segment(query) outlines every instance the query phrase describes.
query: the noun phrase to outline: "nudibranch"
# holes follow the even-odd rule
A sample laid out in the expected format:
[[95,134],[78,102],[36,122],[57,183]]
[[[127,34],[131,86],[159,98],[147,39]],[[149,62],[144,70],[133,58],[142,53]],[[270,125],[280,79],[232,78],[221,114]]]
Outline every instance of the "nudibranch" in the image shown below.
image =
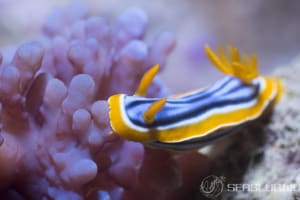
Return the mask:
[[255,54],[251,56],[244,54],[241,58],[238,49],[231,46],[227,46],[227,52],[223,47],[219,47],[217,54],[206,44],[205,51],[207,56],[212,63],[222,72],[227,76],[218,81],[210,87],[164,98],[149,98],[145,97],[148,88],[159,69],[159,65],[156,65],[144,74],[139,86],[134,95],[118,94],[111,96],[108,100],[110,108],[110,122],[113,132],[129,140],[141,142],[156,147],[171,150],[187,150],[201,147],[233,132],[234,132],[250,122],[260,117],[271,107],[278,101],[283,91],[282,83],[277,78],[273,77],[262,76],[258,72],[257,58]]

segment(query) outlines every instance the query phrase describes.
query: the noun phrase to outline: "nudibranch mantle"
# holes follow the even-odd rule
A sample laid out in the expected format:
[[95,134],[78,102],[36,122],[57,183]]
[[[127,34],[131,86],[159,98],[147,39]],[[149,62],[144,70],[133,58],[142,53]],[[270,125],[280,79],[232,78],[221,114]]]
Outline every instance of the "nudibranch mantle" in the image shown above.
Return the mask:
[[158,70],[159,66],[157,65],[152,68],[145,74],[135,95],[131,96],[123,94],[117,94],[110,97],[108,101],[110,106],[110,121],[113,131],[125,138],[131,140],[145,143],[156,147],[165,148],[173,150],[186,150],[200,147],[232,132],[251,121],[258,118],[271,106],[278,100],[283,90],[280,81],[275,78],[262,76],[257,73],[257,62],[255,54],[252,59],[246,54],[241,60],[236,48],[228,47],[231,58],[227,55],[223,49],[219,49],[219,57],[206,45],[206,52],[210,60],[223,72],[228,75],[218,81],[210,87],[200,90],[191,91],[182,95],[177,95],[166,98],[148,98],[144,97],[147,89]]

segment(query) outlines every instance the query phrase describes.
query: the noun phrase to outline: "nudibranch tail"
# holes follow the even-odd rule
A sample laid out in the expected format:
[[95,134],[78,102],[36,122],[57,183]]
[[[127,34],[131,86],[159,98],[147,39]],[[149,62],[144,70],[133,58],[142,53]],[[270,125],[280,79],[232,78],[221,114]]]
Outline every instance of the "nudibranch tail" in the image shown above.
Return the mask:
[[274,100],[274,103],[279,103],[280,100],[285,90],[283,85],[281,81],[282,80],[277,79],[279,78],[273,77],[272,79],[275,84],[276,84],[276,88],[277,92],[276,96]]
[[248,54],[244,54],[241,59],[240,56],[238,49],[229,45],[227,47],[228,53],[226,53],[225,49],[222,47],[218,47],[218,54],[215,53],[210,46],[206,45],[205,47],[205,51],[207,56],[214,65],[221,71],[225,74],[231,75],[239,78],[245,82],[250,83],[251,81],[259,76],[258,70],[257,59],[255,54],[251,57],[248,56]]
[[148,88],[151,84],[154,78],[158,72],[160,67],[159,64],[156,64],[145,73],[141,80],[138,88],[135,93],[135,95],[140,96],[146,96],[147,90]]

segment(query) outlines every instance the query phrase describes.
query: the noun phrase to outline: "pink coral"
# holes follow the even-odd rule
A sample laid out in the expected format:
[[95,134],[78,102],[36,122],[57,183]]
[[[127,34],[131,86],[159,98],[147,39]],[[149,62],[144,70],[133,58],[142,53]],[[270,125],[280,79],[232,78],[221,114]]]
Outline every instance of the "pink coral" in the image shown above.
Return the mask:
[[[160,33],[149,46],[143,39],[148,21],[144,12],[136,8],[129,9],[119,16],[113,26],[109,26],[104,18],[89,15],[85,6],[75,4],[66,9],[56,10],[49,18],[43,28],[43,34],[36,42],[23,44],[16,50],[12,59],[4,56],[0,71],[0,124],[1,128],[0,147],[0,182],[3,193],[8,198],[23,196],[27,199],[134,199],[138,198],[159,199],[174,198],[174,194],[183,194],[189,185],[196,183],[208,167],[205,158],[191,153],[175,157],[166,152],[146,148],[141,144],[125,140],[114,134],[109,134],[108,105],[106,101],[109,96],[116,93],[133,94],[142,75],[148,68],[157,63],[165,65],[165,59],[174,47],[174,39],[171,33],[167,32]],[[160,79],[155,79],[148,96],[165,96],[167,92]],[[193,158],[193,165],[189,165],[185,158]],[[197,177],[194,181],[188,179],[192,176]],[[194,175],[186,175],[192,169]]]

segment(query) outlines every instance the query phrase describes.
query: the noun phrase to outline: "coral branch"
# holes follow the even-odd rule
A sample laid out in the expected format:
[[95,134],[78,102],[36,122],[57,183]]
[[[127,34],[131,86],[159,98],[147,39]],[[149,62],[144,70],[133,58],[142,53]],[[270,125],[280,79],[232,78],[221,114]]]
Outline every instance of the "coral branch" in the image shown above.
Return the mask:
[[[150,192],[140,193],[145,190],[140,187],[146,185],[158,192],[154,200],[167,196],[182,186],[180,180],[185,173],[170,154],[158,150],[154,152],[145,149],[143,145],[125,140],[115,135],[110,135],[107,98],[113,94],[123,92],[133,94],[144,72],[157,62],[163,68],[166,62],[166,58],[175,46],[174,36],[169,32],[160,33],[150,45],[143,40],[148,22],[146,14],[138,8],[130,8],[120,15],[111,27],[104,18],[96,16],[89,16],[87,7],[79,3],[75,3],[66,9],[59,9],[52,13],[43,27],[43,33],[36,42],[26,43],[17,48],[12,59],[5,57],[5,62],[0,67],[0,175],[1,189],[8,186],[27,199],[119,199],[139,195],[143,198],[149,196]],[[155,78],[153,84],[146,95],[153,96],[166,96],[166,90],[160,78]],[[6,195],[12,195],[11,189]],[[186,187],[191,183],[185,183]]]

